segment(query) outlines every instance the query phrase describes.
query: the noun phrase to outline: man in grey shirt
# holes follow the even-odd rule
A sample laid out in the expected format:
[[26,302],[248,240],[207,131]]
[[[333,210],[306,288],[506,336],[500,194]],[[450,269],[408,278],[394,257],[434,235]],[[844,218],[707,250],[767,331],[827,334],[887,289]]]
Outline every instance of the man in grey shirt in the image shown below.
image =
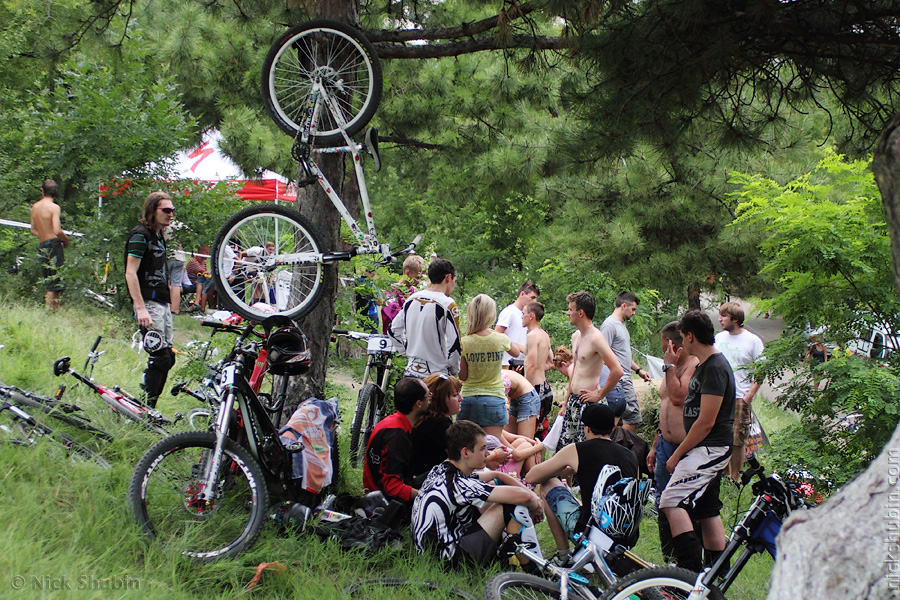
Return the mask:
[[636,425],[642,422],[642,418],[635,391],[631,378],[631,370],[635,371],[645,382],[651,380],[651,375],[645,371],[633,360],[630,339],[630,334],[624,323],[635,314],[640,301],[631,291],[621,291],[616,298],[616,307],[611,315],[604,320],[600,329],[619,361],[624,372],[620,381],[621,386],[626,396],[627,406],[621,420],[622,426],[632,432],[636,431]]

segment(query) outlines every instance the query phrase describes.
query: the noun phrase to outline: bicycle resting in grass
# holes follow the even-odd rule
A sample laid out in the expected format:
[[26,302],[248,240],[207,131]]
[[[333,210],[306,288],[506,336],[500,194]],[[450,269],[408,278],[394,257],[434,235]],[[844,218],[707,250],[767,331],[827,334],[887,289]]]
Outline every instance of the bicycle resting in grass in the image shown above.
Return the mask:
[[[532,515],[541,515],[543,507],[540,497],[511,475],[494,471],[482,471],[487,455],[484,429],[470,421],[459,421],[448,429],[446,435],[449,459],[432,468],[421,487],[413,505],[412,524],[413,539],[418,552],[423,553],[427,550],[436,552],[453,567],[461,563],[488,564],[497,558],[500,543],[511,535],[540,552]],[[523,564],[528,560],[520,555],[519,560]]]
[[[591,516],[589,498],[605,465],[614,465],[618,467],[622,477],[639,477],[638,460],[632,451],[610,440],[615,421],[613,410],[604,404],[594,403],[584,407],[581,418],[587,440],[567,445],[549,459],[531,468],[525,478],[526,483],[540,485],[540,493],[544,500],[548,524],[557,546],[557,561],[565,563],[570,555],[568,541],[575,533],[583,531]],[[561,478],[573,474],[585,500],[583,507]],[[633,546],[637,539],[618,539],[614,538],[616,542],[628,546]]]

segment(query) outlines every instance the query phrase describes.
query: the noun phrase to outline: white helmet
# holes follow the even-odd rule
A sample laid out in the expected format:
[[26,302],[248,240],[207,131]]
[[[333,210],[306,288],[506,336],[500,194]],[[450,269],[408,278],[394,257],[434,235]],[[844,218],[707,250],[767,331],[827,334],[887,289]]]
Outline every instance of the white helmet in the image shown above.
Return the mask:
[[633,477],[622,477],[620,468],[615,465],[605,465],[598,476],[591,499],[591,514],[595,524],[609,536],[630,543],[627,540],[637,533],[644,506],[648,499],[651,485],[649,479],[637,479]]

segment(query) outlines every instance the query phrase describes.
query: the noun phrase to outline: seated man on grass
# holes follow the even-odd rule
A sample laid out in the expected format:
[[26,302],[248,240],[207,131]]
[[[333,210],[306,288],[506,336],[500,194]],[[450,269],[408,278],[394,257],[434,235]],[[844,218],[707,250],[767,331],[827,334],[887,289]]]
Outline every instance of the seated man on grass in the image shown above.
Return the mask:
[[[431,468],[413,503],[412,532],[416,548],[422,554],[428,547],[454,566],[464,562],[484,565],[494,561],[504,532],[517,535],[540,552],[535,529],[529,512],[539,514],[543,507],[541,498],[511,475],[494,471],[482,471],[487,455],[484,429],[470,421],[458,421],[446,431],[448,460]],[[520,562],[527,562],[520,556]]]
[[398,381],[394,389],[394,403],[397,411],[379,422],[372,432],[366,451],[363,473],[363,485],[366,492],[379,490],[389,499],[399,500],[409,506],[418,491],[413,486],[411,429],[428,413],[432,394],[422,379],[405,377]]
[[[597,402],[585,406],[581,418],[587,440],[567,445],[549,459],[533,467],[525,477],[526,482],[533,485],[540,484],[540,492],[546,503],[547,521],[557,546],[555,561],[564,565],[571,555],[567,541],[573,534],[584,530],[590,518],[590,498],[603,467],[608,464],[618,466],[622,477],[639,477],[638,460],[632,451],[609,439],[615,424],[615,412],[608,406]],[[574,473],[585,504],[580,504],[570,489],[561,479]]]

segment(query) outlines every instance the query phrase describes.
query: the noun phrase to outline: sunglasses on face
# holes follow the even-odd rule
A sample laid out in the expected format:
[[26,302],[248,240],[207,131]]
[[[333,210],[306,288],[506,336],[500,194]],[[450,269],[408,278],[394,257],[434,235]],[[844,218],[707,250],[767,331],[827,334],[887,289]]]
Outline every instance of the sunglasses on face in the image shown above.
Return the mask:
[[171,214],[175,213],[176,209],[173,207],[171,208],[159,208],[159,210],[160,210],[166,214]]

